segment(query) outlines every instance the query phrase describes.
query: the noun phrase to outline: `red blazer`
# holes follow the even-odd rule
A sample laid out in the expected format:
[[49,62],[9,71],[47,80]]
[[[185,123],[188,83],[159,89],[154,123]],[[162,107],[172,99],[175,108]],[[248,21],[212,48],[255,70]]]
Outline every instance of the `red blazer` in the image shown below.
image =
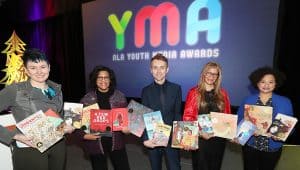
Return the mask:
[[[194,87],[190,89],[187,96],[184,110],[183,119],[185,121],[196,121],[198,116],[199,110],[197,103],[198,101],[197,97],[198,93],[197,91],[197,87]],[[221,89],[221,93],[223,94],[225,102],[225,106],[223,111],[220,112],[225,113],[231,114],[231,111],[229,98],[227,92],[223,89]]]

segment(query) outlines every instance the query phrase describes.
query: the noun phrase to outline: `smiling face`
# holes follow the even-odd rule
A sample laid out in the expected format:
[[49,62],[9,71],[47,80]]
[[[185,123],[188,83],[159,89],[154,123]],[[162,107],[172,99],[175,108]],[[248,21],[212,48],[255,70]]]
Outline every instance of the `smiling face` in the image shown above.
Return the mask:
[[214,67],[210,67],[205,73],[204,71],[204,81],[206,85],[213,86],[216,81],[218,78],[219,74],[218,69]]
[[258,90],[259,88],[260,93],[268,94],[272,93],[276,86],[276,81],[274,75],[270,74],[266,74],[257,84]]
[[108,92],[109,90],[110,83],[110,79],[109,72],[105,71],[100,71],[98,74],[96,82],[98,90],[101,92]]
[[165,82],[166,76],[168,72],[168,68],[169,70],[167,63],[164,61],[155,59],[151,62],[151,66],[150,70],[152,75],[153,75],[154,81],[158,84],[163,84]]
[[43,84],[45,83],[49,76],[50,70],[50,66],[46,61],[40,60],[36,62],[30,61],[27,62],[25,69],[26,74],[30,77],[30,81],[32,85],[36,85]]

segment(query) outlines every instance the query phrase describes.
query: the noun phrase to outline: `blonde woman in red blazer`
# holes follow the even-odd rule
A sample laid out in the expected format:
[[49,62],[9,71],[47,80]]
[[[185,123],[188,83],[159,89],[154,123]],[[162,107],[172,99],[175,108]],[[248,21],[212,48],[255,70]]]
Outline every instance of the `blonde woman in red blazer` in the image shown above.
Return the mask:
[[[231,113],[230,104],[229,98],[227,93],[221,86],[222,72],[221,68],[219,64],[214,62],[208,62],[204,67],[201,73],[199,81],[196,87],[191,88],[188,93],[186,100],[183,118],[184,121],[196,121],[199,114],[207,114],[213,111],[214,112]],[[199,149],[192,152],[193,170],[220,170],[225,149],[226,139],[215,137],[211,134],[201,133],[199,140]]]

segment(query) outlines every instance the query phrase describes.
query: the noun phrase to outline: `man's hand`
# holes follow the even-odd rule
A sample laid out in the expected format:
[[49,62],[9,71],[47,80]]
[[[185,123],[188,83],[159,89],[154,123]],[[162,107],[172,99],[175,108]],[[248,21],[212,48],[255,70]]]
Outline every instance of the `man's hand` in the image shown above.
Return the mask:
[[144,146],[148,147],[149,148],[153,148],[157,146],[159,145],[157,145],[152,141],[154,140],[147,140],[143,142]]

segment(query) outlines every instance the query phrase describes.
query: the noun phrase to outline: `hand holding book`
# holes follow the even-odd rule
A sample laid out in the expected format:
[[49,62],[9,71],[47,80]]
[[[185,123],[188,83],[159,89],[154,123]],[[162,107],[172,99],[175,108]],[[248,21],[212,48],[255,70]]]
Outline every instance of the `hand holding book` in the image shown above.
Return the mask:
[[27,145],[31,147],[36,148],[36,147],[32,142],[33,137],[22,135],[24,134],[16,134],[14,137],[14,139]]
[[100,137],[100,133],[88,133],[84,135],[84,139],[87,140],[98,140]]

